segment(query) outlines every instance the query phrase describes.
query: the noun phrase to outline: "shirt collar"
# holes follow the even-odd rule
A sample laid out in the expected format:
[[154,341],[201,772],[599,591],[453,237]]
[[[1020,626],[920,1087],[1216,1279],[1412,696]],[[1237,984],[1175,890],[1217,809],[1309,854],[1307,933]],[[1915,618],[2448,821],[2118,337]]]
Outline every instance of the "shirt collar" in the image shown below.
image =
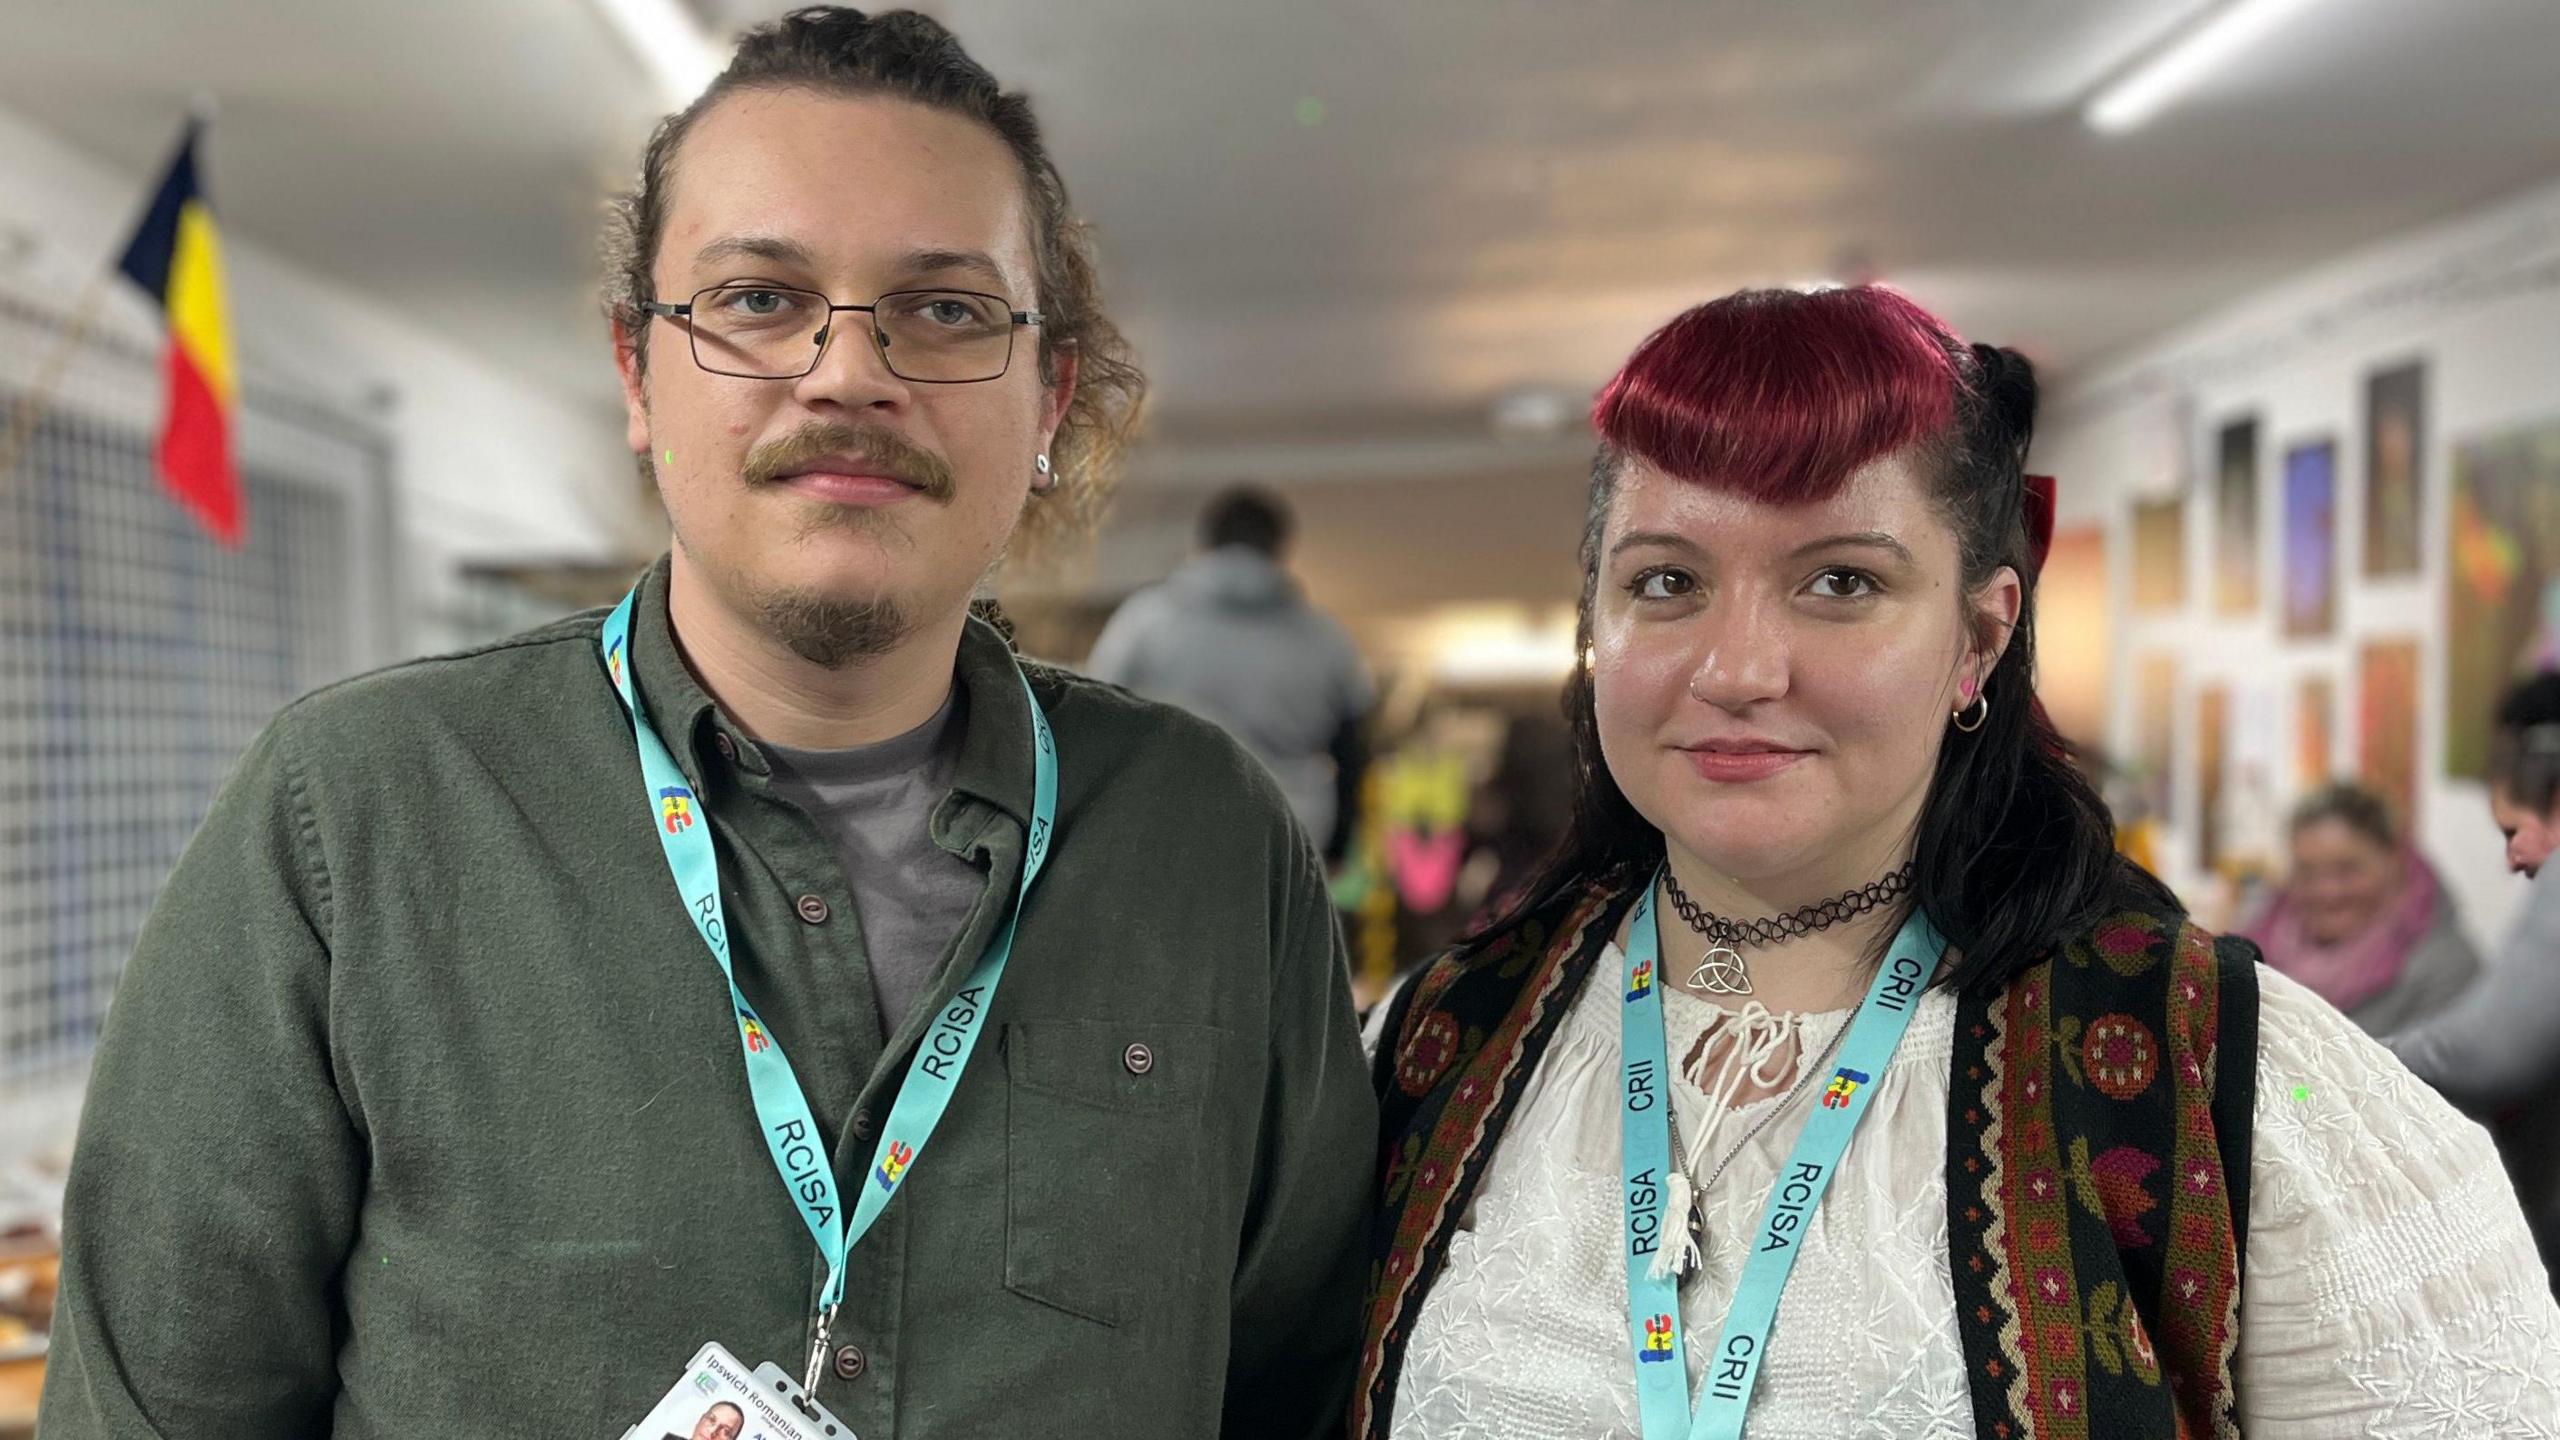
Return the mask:
[[1027,827],[1033,807],[1034,772],[1031,700],[1020,677],[1022,670],[1006,637],[992,625],[974,615],[967,620],[958,651],[956,677],[966,696],[966,729],[953,778],[954,789],[994,805]]
[[[708,755],[717,752],[719,738],[727,737],[731,752],[746,757],[754,747],[739,747],[745,737],[726,721],[684,661],[673,634],[668,605],[671,554],[662,554],[642,577],[633,609],[631,659],[633,684],[645,712],[698,794],[707,792]],[[761,767],[760,755],[751,763]]]
[[[760,776],[769,770],[769,761],[693,676],[676,644],[667,607],[671,556],[663,553],[641,580],[634,612],[632,651],[633,681],[647,712],[699,793],[710,773],[731,763]],[[1010,644],[996,628],[973,615],[966,623],[957,654],[954,680],[963,692],[965,729],[953,775],[953,789],[1002,809],[1026,826],[1032,807],[1033,773],[1030,701],[1017,677],[1017,666]]]

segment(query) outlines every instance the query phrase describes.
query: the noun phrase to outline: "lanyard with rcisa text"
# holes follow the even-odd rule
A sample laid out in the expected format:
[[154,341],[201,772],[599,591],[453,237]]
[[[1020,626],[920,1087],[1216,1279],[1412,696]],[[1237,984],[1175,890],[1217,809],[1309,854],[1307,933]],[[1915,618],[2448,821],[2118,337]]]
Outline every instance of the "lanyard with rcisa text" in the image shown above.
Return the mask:
[[1898,1049],[1922,990],[1937,967],[1945,942],[1917,909],[1900,929],[1849,1028],[1839,1062],[1766,1204],[1719,1341],[1703,1378],[1703,1394],[1693,1421],[1676,1276],[1655,1262],[1665,1247],[1677,1247],[1686,1219],[1662,1214],[1672,1159],[1669,1112],[1671,1098],[1653,885],[1649,882],[1634,912],[1625,953],[1622,1035],[1622,1152],[1630,1331],[1644,1440],[1735,1440],[1740,1437],[1774,1317],[1809,1223],[1872,1097],[1873,1085]]
[[688,912],[728,983],[756,1117],[774,1163],[827,1263],[813,1355],[826,1345],[827,1329],[843,1292],[845,1257],[873,1225],[935,1132],[978,1041],[1011,952],[1023,905],[1046,860],[1056,812],[1057,770],[1054,738],[1040,705],[1023,677],[1034,733],[1034,802],[1018,894],[1009,915],[913,1058],[858,1195],[848,1210],[840,1200],[825,1132],[817,1125],[780,1045],[737,985],[725,927],[714,844],[688,782],[641,707],[629,674],[628,643],[636,589],[608,617],[599,640],[613,684],[634,723],[649,814]]

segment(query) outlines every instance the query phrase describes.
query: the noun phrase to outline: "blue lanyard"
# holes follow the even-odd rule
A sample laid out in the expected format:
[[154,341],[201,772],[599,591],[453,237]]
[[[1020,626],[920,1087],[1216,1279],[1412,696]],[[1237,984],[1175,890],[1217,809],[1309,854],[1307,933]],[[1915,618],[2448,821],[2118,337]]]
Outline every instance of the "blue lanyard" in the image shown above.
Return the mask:
[[1025,677],[1035,738],[1034,806],[1017,900],[995,937],[919,1046],[848,1214],[837,1189],[826,1131],[818,1126],[779,1044],[736,983],[720,897],[716,855],[707,823],[684,775],[645,715],[631,684],[627,646],[636,590],[625,597],[603,626],[600,642],[613,685],[633,719],[652,824],[689,914],[727,981],[757,1120],[775,1166],[827,1264],[819,1334],[842,1296],[846,1255],[872,1227],[937,1128],[985,1026],[993,997],[1011,952],[1023,903],[1047,858],[1056,809],[1056,742]]
[[1671,1078],[1663,1018],[1653,884],[1650,880],[1633,914],[1622,979],[1622,1148],[1630,1333],[1644,1440],[1735,1440],[1740,1437],[1775,1314],[1810,1221],[1888,1064],[1901,1043],[1920,994],[1934,973],[1945,942],[1917,909],[1901,928],[1852,1022],[1835,1071],[1767,1201],[1705,1382],[1703,1402],[1692,1418],[1676,1276],[1654,1274],[1656,1255],[1680,1244],[1687,1217],[1663,1214],[1672,1158],[1670,1131]]

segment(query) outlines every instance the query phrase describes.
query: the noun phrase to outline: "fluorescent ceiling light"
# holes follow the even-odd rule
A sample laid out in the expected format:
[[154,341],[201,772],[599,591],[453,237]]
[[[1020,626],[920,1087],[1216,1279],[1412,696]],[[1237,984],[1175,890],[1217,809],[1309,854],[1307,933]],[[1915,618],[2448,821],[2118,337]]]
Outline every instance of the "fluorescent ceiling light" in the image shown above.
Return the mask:
[[673,106],[682,107],[696,99],[725,66],[725,59],[680,0],[591,0],[595,8],[652,73]]
[[2221,66],[2285,22],[2315,4],[2318,0],[2231,0],[2206,19],[2187,30],[2102,89],[2085,107],[2082,117],[2091,128],[2106,133],[2124,133],[2147,122]]

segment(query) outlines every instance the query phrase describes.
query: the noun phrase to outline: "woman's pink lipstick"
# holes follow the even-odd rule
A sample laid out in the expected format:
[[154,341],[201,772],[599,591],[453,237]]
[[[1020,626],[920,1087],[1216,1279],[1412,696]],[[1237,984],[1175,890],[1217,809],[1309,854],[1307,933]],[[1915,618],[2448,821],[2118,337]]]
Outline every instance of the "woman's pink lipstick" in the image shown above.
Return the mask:
[[1754,782],[1777,774],[1809,756],[1811,751],[1751,745],[1737,748],[1687,748],[1684,752],[1701,778],[1710,782],[1734,784]]

